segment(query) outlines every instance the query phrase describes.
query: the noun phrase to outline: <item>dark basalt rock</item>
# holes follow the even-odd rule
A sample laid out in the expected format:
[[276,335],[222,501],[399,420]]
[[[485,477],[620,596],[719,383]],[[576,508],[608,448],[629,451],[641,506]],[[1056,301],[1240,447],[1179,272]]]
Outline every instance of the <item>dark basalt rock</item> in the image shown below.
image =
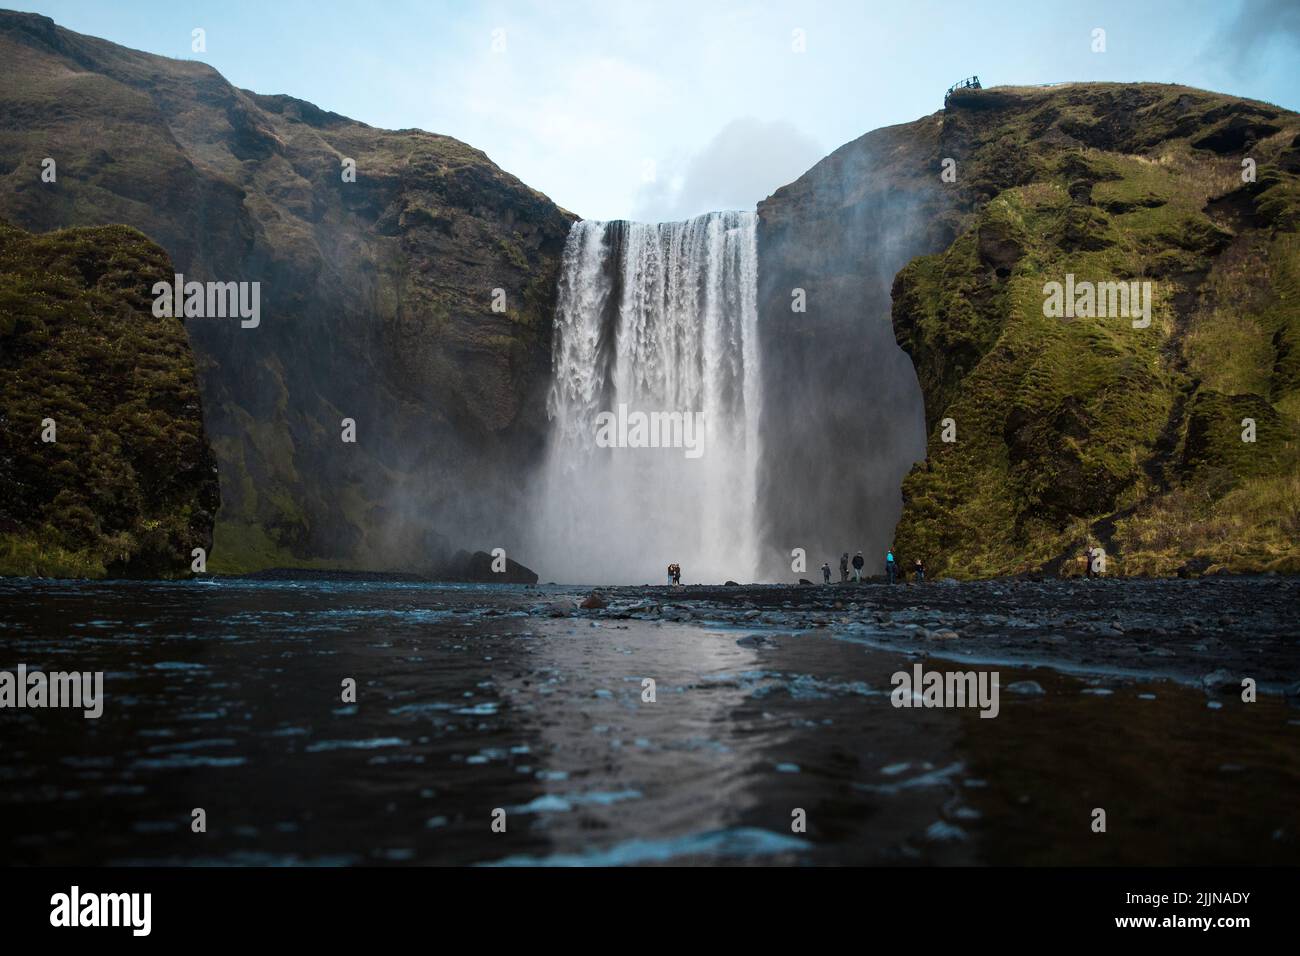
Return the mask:
[[453,558],[435,577],[439,580],[457,582],[482,583],[536,584],[539,576],[530,569],[507,557],[505,561],[505,571],[494,571],[492,566],[495,560],[491,554],[483,551],[472,552],[460,551]]
[[1024,255],[1024,247],[1009,224],[999,221],[983,224],[979,230],[977,247],[981,262],[994,269],[1001,276],[1005,276]]
[[1207,135],[1192,142],[1193,148],[1213,151],[1220,154],[1228,154],[1241,153],[1251,148],[1255,143],[1280,131],[1281,127],[1267,123],[1253,121],[1237,115]]

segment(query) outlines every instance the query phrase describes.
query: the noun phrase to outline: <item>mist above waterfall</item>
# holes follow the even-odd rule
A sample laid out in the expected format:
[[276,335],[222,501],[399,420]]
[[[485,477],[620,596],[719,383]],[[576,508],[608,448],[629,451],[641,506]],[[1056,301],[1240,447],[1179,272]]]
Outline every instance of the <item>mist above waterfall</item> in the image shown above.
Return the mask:
[[[952,238],[937,212],[947,200],[933,174],[938,126],[922,121],[915,127],[875,131],[843,147],[758,206],[760,263],[758,295],[763,404],[761,427],[764,451],[758,474],[762,551],[761,574],[779,580],[791,579],[791,551],[803,548],[808,571],[862,549],[868,573],[880,573],[902,509],[901,482],[915,462],[925,458],[926,436],[923,400],[912,361],[896,344],[891,317],[891,287],[895,275],[911,258],[944,247]],[[792,307],[795,292],[802,294],[802,311]]]
[[[748,212],[720,212],[672,224],[582,221],[573,226],[563,257],[553,337],[553,379],[547,403],[552,430],[536,498],[530,554],[544,578],[567,582],[628,583],[662,582],[669,562],[682,564],[684,581],[753,580],[757,565],[755,478],[757,469],[759,392],[756,326],[756,216]],[[702,447],[648,447],[658,422],[683,422],[696,415],[703,424]]]

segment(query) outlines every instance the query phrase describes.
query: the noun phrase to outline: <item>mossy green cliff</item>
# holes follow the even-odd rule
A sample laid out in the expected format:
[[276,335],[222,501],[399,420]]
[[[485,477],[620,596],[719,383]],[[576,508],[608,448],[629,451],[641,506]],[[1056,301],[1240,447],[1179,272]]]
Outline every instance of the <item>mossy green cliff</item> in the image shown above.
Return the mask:
[[194,362],[180,319],[154,317],[148,286],[173,274],[166,252],[138,232],[126,226],[73,229],[34,236],[0,222],[0,574],[94,577],[113,575],[175,577],[189,571],[194,547],[210,550],[218,496],[217,467],[204,432]]
[[[905,560],[922,555],[934,573],[963,577],[1040,571],[1078,573],[1084,544],[1103,546],[1110,574],[1200,573],[1215,570],[1300,570],[1300,116],[1269,105],[1176,86],[1072,84],[957,93],[945,111],[932,166],[937,181],[944,156],[957,161],[951,216],[957,235],[945,249],[912,260],[894,279],[892,315],[897,342],[912,357],[925,400],[928,456],[906,477],[896,547]],[[1045,286],[1074,281],[1151,283],[1151,318],[1045,316]]]

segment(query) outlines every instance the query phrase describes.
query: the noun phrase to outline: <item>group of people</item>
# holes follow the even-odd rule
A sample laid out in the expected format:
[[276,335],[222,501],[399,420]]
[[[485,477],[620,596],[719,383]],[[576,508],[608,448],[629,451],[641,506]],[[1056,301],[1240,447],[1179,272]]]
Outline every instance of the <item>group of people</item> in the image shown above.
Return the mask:
[[[860,583],[865,562],[862,551],[858,551],[850,560],[848,552],[844,552],[840,559],[840,583],[848,583],[851,567],[854,583]],[[886,554],[886,573],[890,584],[896,583],[899,573],[898,564],[891,547]],[[681,565],[675,562],[667,565],[667,577],[669,586],[681,586]],[[912,569],[917,583],[923,583],[925,575],[925,565],[921,558],[916,558]],[[822,569],[824,583],[830,585],[832,572],[829,562],[823,562]]]
[[[865,563],[862,551],[858,551],[851,560],[847,551],[843,553],[839,563],[841,583],[848,583],[849,573],[851,567],[855,584],[862,581],[862,570]],[[887,550],[885,562],[889,584],[895,584],[900,573],[898,563],[891,548]],[[924,562],[918,557],[914,562],[912,569],[917,583],[924,582],[925,570]],[[823,563],[822,569],[824,584],[831,584],[831,568],[828,561]]]

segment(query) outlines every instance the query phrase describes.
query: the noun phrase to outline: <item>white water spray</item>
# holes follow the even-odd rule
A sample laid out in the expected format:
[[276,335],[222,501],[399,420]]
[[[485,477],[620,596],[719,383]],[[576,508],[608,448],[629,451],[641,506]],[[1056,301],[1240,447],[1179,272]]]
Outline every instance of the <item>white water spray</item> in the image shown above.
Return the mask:
[[[664,583],[669,562],[681,564],[684,582],[753,581],[758,564],[755,487],[758,452],[759,381],[756,330],[756,215],[744,212],[722,212],[662,225],[583,221],[575,224],[568,238],[559,283],[548,412],[552,424],[536,514],[534,553],[542,579],[573,583]],[[627,416],[703,413],[703,446],[697,458],[682,447],[603,447],[596,441],[601,413],[620,414],[620,404]],[[631,428],[629,445],[645,444]]]

